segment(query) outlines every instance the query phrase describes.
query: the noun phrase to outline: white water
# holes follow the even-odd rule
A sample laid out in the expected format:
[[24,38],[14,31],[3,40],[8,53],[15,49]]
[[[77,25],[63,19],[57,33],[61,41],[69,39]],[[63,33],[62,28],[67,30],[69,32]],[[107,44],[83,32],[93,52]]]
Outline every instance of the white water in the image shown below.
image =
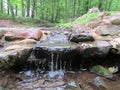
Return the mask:
[[52,53],[51,56],[51,71],[54,71],[54,53]]

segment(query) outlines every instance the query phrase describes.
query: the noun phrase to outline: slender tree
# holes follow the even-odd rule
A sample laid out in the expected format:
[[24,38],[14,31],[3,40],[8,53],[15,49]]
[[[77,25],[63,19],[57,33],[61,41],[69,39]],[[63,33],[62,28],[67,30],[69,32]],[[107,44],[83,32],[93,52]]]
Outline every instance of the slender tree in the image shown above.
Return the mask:
[[25,15],[25,9],[24,0],[21,0],[22,10],[22,17],[26,16]]
[[33,0],[33,5],[31,6],[33,6],[32,10],[32,14],[31,16],[33,19],[35,15],[35,11],[36,5],[37,0]]
[[7,0],[7,14],[10,15],[10,0]]
[[26,1],[27,7],[27,12],[26,10],[27,14],[26,17],[29,17],[30,15],[30,0],[28,0]]
[[18,14],[18,7],[16,3],[15,5],[15,16],[19,15]]
[[1,3],[1,9],[0,10],[2,14],[4,10],[3,9],[3,0],[1,0],[0,5]]

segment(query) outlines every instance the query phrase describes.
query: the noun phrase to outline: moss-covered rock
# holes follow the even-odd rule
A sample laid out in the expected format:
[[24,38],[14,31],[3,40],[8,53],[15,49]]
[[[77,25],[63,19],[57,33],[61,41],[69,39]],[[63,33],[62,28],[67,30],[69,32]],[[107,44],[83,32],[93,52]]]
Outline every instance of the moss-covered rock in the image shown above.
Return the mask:
[[95,65],[97,66],[94,66],[91,68],[91,72],[95,73],[99,75],[104,76],[110,78],[114,77],[113,76],[113,75],[108,69],[103,67],[104,66],[99,65]]

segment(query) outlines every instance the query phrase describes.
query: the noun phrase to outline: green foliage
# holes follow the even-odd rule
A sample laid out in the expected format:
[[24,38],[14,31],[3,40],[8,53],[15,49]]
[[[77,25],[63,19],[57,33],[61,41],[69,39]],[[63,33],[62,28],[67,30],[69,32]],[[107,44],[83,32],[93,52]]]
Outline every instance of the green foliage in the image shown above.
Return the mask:
[[73,27],[71,26],[75,23],[78,23],[83,24],[81,23],[86,23],[92,19],[96,18],[101,14],[99,13],[88,13],[84,15],[71,22],[67,23],[62,22],[56,26],[69,27]]
[[13,18],[5,13],[0,13],[0,19],[11,19]]
[[[73,22],[79,23],[83,23],[89,21],[89,19],[93,18],[97,16],[97,12],[96,14],[86,15],[87,19],[85,18],[78,18],[79,17],[83,15],[88,12],[89,9],[93,7],[97,7],[102,11],[113,11],[120,10],[120,4],[119,6],[120,0],[9,0],[3,1],[5,0],[0,0],[0,11],[3,11],[1,12],[6,13],[6,11],[8,15],[12,16],[13,20],[17,16],[23,17],[36,18],[43,21],[49,22],[56,23],[60,22],[61,24],[61,20],[63,20],[68,21],[68,20],[77,18],[78,19]],[[72,23],[68,23],[63,26],[65,26],[70,27],[68,26],[72,26],[73,21]],[[3,16],[1,14],[1,17],[5,17],[4,13]],[[9,7],[4,7],[7,5]],[[6,1],[10,1],[9,3]],[[29,11],[29,15],[27,15],[28,13]],[[30,1],[30,3],[27,2]],[[8,16],[6,16],[6,17],[10,17]],[[23,19],[22,21],[24,21]],[[27,21],[29,21],[28,19]],[[25,19],[26,21],[26,18]],[[34,23],[34,20],[33,21]]]
[[101,14],[99,13],[88,13],[86,14],[81,17],[77,18],[74,22],[75,23],[85,23],[91,20],[92,19],[96,18]]
[[33,27],[36,26],[39,22],[40,24],[40,20],[37,18],[31,19],[33,18],[27,17],[18,17],[14,20],[19,23],[25,24],[26,27]]
[[[65,27],[70,28],[74,26],[72,25],[76,23],[83,24],[89,22],[91,20],[96,18],[100,16],[101,13],[88,13],[86,14],[85,14],[82,16],[78,18],[73,21],[66,22],[64,21],[59,22],[61,23],[56,24],[56,26],[61,27]],[[110,13],[109,16],[111,16],[115,15],[115,12],[108,12]]]

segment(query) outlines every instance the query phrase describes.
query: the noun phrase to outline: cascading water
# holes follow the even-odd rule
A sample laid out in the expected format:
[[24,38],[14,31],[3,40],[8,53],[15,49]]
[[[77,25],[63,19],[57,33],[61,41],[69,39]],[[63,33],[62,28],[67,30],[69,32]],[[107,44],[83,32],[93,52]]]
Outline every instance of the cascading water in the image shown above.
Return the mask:
[[[42,42],[39,41],[34,47],[32,55],[33,58],[29,58],[33,60],[31,61],[35,60],[36,63],[36,61],[43,62],[45,63],[41,63],[41,67],[42,65],[42,64],[46,63],[46,65],[48,65],[50,71],[62,70],[66,71],[67,70],[71,70],[72,68],[72,61],[74,60],[76,53],[77,55],[77,49],[76,51],[77,44],[75,43],[69,42],[67,37],[63,34],[53,33],[51,35],[46,41]],[[36,64],[40,65],[40,63],[38,63]],[[45,60],[46,58],[46,62]]]

